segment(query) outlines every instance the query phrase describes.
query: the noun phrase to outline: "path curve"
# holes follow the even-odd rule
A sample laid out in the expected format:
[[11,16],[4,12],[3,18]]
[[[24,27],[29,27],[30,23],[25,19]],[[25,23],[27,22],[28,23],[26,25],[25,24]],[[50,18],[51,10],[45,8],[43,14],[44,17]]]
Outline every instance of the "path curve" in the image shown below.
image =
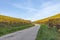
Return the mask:
[[40,26],[36,25],[36,26],[26,29],[16,32],[10,34],[0,37],[0,40],[35,40],[36,36],[38,32],[38,30]]

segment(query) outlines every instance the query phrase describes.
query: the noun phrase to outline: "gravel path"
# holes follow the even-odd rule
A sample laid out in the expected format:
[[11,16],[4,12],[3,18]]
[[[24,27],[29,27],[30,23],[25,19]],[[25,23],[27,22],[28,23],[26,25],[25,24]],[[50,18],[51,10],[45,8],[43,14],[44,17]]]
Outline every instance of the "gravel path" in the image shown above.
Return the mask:
[[40,26],[36,25],[36,26],[26,29],[19,31],[13,33],[0,37],[0,40],[35,40],[38,30]]

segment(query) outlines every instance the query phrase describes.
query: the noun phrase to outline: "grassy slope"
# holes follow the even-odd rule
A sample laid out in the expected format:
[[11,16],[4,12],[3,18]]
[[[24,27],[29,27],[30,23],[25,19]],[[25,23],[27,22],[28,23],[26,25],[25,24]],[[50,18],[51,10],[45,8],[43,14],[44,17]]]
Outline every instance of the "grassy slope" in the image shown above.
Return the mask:
[[1,15],[0,16],[0,36],[13,32],[27,28],[34,26],[33,25],[31,21],[30,20],[26,20],[17,18],[7,16]]
[[48,21],[49,19],[53,19],[60,18],[60,13],[58,14],[57,14],[53,16],[46,18],[39,20],[33,22],[35,23],[44,23]]
[[21,25],[23,26],[16,27],[4,28],[0,28],[0,36],[10,33],[20,30],[28,28],[34,26],[31,24],[27,24],[25,25]]
[[56,32],[56,28],[54,28],[48,29],[48,26],[44,25],[42,25],[38,32],[36,40],[60,40],[60,33]]

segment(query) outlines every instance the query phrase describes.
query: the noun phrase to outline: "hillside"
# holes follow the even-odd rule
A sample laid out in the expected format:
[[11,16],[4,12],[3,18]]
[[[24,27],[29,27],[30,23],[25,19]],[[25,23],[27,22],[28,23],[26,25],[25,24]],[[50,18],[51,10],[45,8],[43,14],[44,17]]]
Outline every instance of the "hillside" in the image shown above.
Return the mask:
[[28,24],[32,22],[30,20],[26,20],[19,18],[21,19],[12,17],[1,15],[0,16],[0,27],[8,27],[15,26],[19,26],[24,24]]
[[8,16],[0,15],[0,36],[14,32],[28,28],[34,26],[30,20],[26,20],[19,18],[10,17]]
[[56,19],[60,18],[60,13],[58,14],[57,14],[53,16],[46,18],[40,20],[34,21],[34,23],[38,23],[39,24],[48,22],[50,19]]

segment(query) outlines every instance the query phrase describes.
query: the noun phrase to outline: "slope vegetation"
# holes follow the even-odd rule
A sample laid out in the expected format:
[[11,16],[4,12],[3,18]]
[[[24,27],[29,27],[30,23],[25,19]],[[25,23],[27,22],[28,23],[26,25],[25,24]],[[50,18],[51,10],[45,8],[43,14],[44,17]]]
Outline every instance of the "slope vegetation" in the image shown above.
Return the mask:
[[9,27],[18,26],[26,24],[31,24],[31,21],[30,20],[26,20],[17,18],[10,17],[8,16],[0,15],[0,27]]
[[60,13],[58,14],[57,14],[53,16],[46,18],[39,20],[33,22],[36,23],[40,24],[48,22],[50,19],[60,19]]
[[17,18],[10,17],[8,16],[0,15],[0,36],[10,33],[20,30],[34,26],[30,20],[26,20]]

